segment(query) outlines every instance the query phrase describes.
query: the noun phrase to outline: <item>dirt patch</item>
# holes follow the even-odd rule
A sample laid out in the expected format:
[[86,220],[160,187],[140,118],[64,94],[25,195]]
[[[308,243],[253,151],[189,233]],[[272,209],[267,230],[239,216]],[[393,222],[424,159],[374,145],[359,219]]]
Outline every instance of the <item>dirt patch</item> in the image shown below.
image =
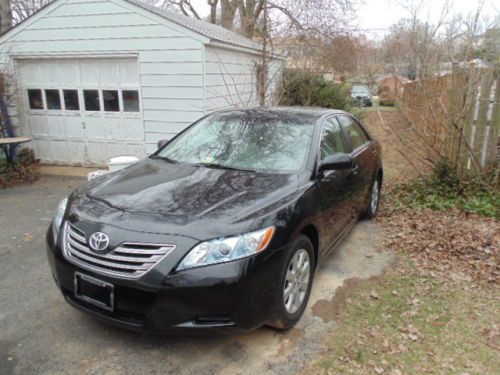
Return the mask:
[[286,355],[295,349],[305,334],[304,329],[296,328],[294,327],[287,332],[283,337],[281,341],[280,347],[278,351],[278,356],[282,356]]
[[337,320],[339,317],[342,307],[350,294],[352,289],[354,288],[360,283],[361,279],[358,278],[346,279],[340,288],[337,289],[334,296],[332,300],[328,300],[322,299],[317,301],[312,307],[312,314],[320,318],[324,322],[329,322]]

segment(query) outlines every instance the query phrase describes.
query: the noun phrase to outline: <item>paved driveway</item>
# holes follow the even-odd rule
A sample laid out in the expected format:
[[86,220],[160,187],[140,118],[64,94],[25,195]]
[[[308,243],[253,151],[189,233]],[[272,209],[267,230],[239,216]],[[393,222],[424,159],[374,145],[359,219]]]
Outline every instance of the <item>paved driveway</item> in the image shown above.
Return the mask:
[[279,333],[266,327],[246,335],[215,337],[152,337],[129,332],[102,323],[75,310],[65,303],[52,280],[45,255],[44,235],[58,202],[84,180],[55,177],[45,178],[33,185],[0,191],[0,374],[227,374],[290,374],[299,371],[301,366],[312,358],[321,345],[321,339],[335,328],[335,292],[346,279],[368,277],[379,274],[391,260],[391,256],[377,251],[373,246],[378,232],[377,224],[370,222],[360,222],[338,250],[318,272],[307,310],[297,327],[285,333]]

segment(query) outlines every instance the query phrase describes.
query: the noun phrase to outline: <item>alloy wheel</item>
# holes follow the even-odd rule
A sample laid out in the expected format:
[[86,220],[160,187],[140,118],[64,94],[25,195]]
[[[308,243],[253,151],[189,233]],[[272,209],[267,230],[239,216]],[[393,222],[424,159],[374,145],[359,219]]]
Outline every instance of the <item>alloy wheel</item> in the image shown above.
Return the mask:
[[380,181],[376,180],[375,181],[372,188],[371,199],[370,207],[372,215],[373,213],[374,215],[377,211],[379,200],[379,182]]
[[289,263],[287,270],[283,293],[283,300],[286,311],[290,314],[294,314],[301,308],[307,294],[310,279],[311,265],[309,254],[305,249],[299,249],[293,256]]

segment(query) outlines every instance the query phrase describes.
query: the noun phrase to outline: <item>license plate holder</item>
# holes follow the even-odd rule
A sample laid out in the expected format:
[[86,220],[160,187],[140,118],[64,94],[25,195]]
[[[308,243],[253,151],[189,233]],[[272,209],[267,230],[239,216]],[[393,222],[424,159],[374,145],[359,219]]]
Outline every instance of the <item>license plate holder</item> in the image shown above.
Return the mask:
[[102,309],[110,312],[114,311],[114,304],[115,300],[114,295],[114,285],[79,272],[75,272],[74,279],[74,293],[75,297]]

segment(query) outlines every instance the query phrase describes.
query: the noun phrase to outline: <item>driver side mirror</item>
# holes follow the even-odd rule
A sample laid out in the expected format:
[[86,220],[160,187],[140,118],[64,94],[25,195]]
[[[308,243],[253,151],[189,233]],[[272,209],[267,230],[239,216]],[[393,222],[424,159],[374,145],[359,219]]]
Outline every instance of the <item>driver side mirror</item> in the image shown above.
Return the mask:
[[165,140],[159,140],[157,144],[158,149],[160,149],[164,147],[165,145],[169,143],[169,140],[163,139]]
[[352,159],[350,155],[345,153],[337,153],[332,155],[326,156],[324,160],[321,163],[319,169],[320,171],[333,170],[351,169],[353,165]]

